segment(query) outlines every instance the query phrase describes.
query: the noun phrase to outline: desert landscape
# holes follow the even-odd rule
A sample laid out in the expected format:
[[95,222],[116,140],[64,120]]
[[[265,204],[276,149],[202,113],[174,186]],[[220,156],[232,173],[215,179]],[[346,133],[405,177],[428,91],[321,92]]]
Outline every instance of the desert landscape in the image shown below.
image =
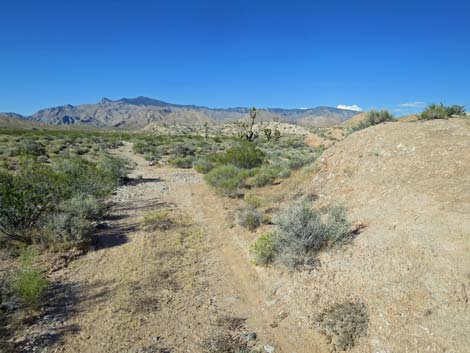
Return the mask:
[[131,0],[2,1],[0,17],[0,353],[470,353],[470,26],[468,1],[268,0]]
[[414,119],[397,119],[385,110],[356,114],[343,122],[319,128],[285,122],[257,121],[258,110],[251,109],[241,120],[186,125],[155,122],[136,130],[83,126],[78,118],[73,125],[8,115],[1,118],[0,228],[2,236],[1,281],[2,285],[2,352],[239,352],[467,352],[470,345],[469,322],[470,261],[468,257],[470,226],[470,121],[463,108],[432,105]]

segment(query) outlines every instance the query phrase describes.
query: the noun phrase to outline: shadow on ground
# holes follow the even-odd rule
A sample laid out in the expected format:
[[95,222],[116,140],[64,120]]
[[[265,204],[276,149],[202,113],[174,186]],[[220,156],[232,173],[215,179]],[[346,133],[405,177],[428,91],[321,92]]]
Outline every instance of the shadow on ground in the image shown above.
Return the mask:
[[[92,285],[85,286],[78,283],[65,283],[57,281],[49,286],[45,293],[44,298],[45,304],[41,309],[41,313],[30,322],[26,323],[28,327],[25,334],[22,339],[17,339],[10,352],[16,352],[27,353],[48,351],[52,346],[60,346],[65,336],[79,334],[80,330],[79,325],[66,323],[78,312],[78,303],[85,304],[85,308],[87,302],[104,302],[107,298],[109,294],[109,284],[105,283],[99,283]],[[86,297],[79,297],[78,292],[83,293],[87,293],[91,292],[96,294]]]

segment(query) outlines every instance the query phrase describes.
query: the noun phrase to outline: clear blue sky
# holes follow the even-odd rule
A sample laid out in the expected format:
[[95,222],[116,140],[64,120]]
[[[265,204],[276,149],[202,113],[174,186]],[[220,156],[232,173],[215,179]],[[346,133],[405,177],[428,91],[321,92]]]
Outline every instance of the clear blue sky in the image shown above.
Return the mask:
[[440,102],[470,105],[470,4],[466,1],[360,0],[278,1],[274,0],[206,1],[92,1],[84,0],[38,1],[4,0],[0,6],[0,110],[30,114],[43,107],[96,102],[103,97],[114,99],[143,95],[172,102],[220,107],[236,106],[289,107],[335,106],[339,104],[392,109],[399,115],[410,110],[399,105],[419,106],[424,102]]

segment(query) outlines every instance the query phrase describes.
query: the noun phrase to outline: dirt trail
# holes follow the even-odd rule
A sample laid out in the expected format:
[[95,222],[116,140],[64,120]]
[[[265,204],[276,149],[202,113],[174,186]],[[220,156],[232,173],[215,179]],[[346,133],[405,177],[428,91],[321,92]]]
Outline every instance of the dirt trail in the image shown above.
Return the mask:
[[[275,352],[293,353],[322,352],[328,351],[324,341],[311,329],[300,329],[296,317],[287,315],[276,301],[276,284],[269,280],[267,270],[255,268],[248,260],[246,242],[252,235],[238,228],[231,229],[227,225],[228,212],[224,204],[230,201],[217,196],[205,184],[200,175],[191,170],[151,167],[142,157],[131,153],[131,144],[126,144],[115,153],[131,160],[136,165],[131,173],[132,182],[119,188],[111,200],[114,204],[106,227],[100,231],[98,249],[71,263],[69,267],[54,273],[53,278],[64,287],[60,290],[66,298],[64,305],[68,314],[60,318],[60,325],[53,330],[55,335],[60,336],[54,346],[53,352],[201,352],[200,342],[209,332],[217,315],[228,314],[246,318],[244,331],[258,334],[257,347],[267,344],[275,347]],[[195,225],[179,233],[163,232],[152,234],[141,230],[142,216],[161,207],[170,208],[183,219],[187,214]]]

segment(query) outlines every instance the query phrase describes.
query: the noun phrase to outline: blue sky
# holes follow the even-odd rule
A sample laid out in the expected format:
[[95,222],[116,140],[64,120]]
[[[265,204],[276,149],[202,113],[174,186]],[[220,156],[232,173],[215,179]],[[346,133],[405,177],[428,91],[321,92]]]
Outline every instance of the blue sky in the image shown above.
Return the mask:
[[0,110],[30,114],[43,107],[96,102],[103,97],[114,99],[143,95],[176,103],[195,104],[213,107],[246,106],[271,107],[356,106],[364,108],[389,108],[399,115],[415,111],[428,102],[470,105],[470,4],[465,1],[375,1],[350,0],[288,1],[265,0],[213,1],[87,1],[37,1],[3,1],[0,5]]

